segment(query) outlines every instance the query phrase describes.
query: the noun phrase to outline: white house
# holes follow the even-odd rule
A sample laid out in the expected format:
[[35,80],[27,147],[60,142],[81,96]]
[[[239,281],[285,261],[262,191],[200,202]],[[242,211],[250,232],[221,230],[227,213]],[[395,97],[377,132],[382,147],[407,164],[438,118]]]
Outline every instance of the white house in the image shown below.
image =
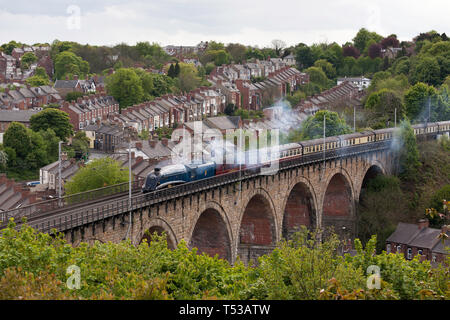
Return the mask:
[[359,89],[359,91],[361,91],[369,87],[372,80],[364,77],[345,77],[343,78],[338,78],[337,81],[337,85],[339,85],[344,82],[347,81],[352,83],[356,85]]

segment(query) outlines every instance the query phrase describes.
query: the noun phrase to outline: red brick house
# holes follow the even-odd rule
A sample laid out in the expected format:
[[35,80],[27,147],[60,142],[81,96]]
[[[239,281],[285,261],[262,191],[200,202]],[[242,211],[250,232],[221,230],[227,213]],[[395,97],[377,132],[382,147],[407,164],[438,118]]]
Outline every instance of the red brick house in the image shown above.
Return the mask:
[[433,264],[438,263],[443,263],[448,256],[450,247],[450,240],[446,239],[443,243],[439,236],[441,233],[445,233],[450,236],[450,231],[445,228],[441,229],[430,228],[429,225],[428,220],[423,219],[417,224],[403,223],[399,223],[394,233],[389,236],[386,241],[386,253],[401,253],[406,259],[411,260],[417,255],[421,255],[421,260],[430,260]]

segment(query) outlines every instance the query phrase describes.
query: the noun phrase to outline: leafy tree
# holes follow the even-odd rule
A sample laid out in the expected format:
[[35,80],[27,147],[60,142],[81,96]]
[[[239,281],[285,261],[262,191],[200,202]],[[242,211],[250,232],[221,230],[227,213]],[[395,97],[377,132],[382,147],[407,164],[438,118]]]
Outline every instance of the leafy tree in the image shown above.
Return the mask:
[[78,193],[103,187],[117,184],[127,182],[129,177],[128,169],[124,170],[121,169],[121,164],[116,160],[109,158],[94,159],[84,167],[79,170],[65,186],[66,193],[69,195]]
[[381,128],[388,126],[393,126],[395,121],[395,110],[397,110],[397,122],[406,116],[406,110],[402,100],[401,96],[394,91],[389,89],[384,88],[380,90],[370,94],[366,102],[365,107],[369,109],[373,112],[374,116],[368,119],[368,126],[376,129]]
[[36,62],[38,59],[34,53],[32,52],[26,52],[21,58],[21,68],[24,69],[29,69],[30,65]]
[[175,85],[175,81],[171,78],[165,75],[151,73],[149,74],[152,79],[153,84],[153,88],[151,92],[150,93],[152,96],[157,97],[161,96],[165,94],[173,92],[173,88]]
[[238,43],[230,43],[226,46],[226,50],[230,55],[232,60],[236,63],[240,63],[245,62],[247,49],[245,46]]
[[209,62],[209,64],[208,62],[205,66],[205,73],[208,75],[213,71],[215,67],[216,67],[214,63]]
[[406,92],[404,99],[405,99],[406,110],[408,118],[412,120],[417,120],[421,121],[423,117],[427,119],[428,113],[422,114],[427,108],[429,103],[431,103],[431,98],[436,94],[436,90],[433,87],[419,81]]
[[90,140],[87,137],[85,132],[83,131],[78,131],[72,139],[71,148],[74,152],[74,154],[76,158],[80,158],[88,153]]
[[255,59],[264,60],[265,58],[264,53],[260,50],[258,48],[254,48],[248,47],[245,54],[246,59]]
[[351,128],[345,123],[345,120],[339,117],[338,113],[326,110],[319,110],[315,115],[310,117],[306,120],[304,125],[301,131],[301,135],[303,140],[307,140],[319,138],[323,137],[323,120],[325,116],[326,128],[326,137],[340,135],[350,133],[352,132]]
[[363,52],[367,47],[368,41],[372,40],[376,43],[382,40],[384,38],[374,32],[370,32],[366,29],[365,28],[361,28],[353,39],[354,45],[360,52]]
[[178,62],[176,62],[174,69],[174,73],[175,77],[178,77],[179,76],[181,71],[180,66]]
[[311,84],[312,83],[317,85],[322,89],[323,89],[327,88],[328,84],[328,79],[326,75],[322,69],[317,67],[311,67],[305,70],[305,71],[309,76]]
[[64,141],[73,134],[73,127],[70,121],[69,117],[67,113],[59,110],[51,108],[48,108],[34,115],[30,119],[30,125],[31,129],[37,132],[41,130],[45,131],[49,128],[53,130],[60,139]]
[[[31,141],[26,128],[23,124],[16,122],[12,122],[8,127],[8,128],[4,134],[3,139],[3,143],[5,150],[9,147],[15,151],[14,158],[17,156],[23,159],[27,156],[30,151],[31,147]],[[13,157],[9,157],[11,161]]]
[[403,120],[400,124],[400,130],[396,131],[394,135],[393,149],[397,152],[398,156],[398,164],[399,168],[398,171],[401,177],[407,180],[414,181],[416,180],[418,169],[421,165],[419,158],[419,153],[417,145],[416,138],[413,128],[408,120]]
[[49,128],[45,131],[42,130],[38,132],[42,137],[45,142],[45,151],[47,155],[48,161],[50,163],[55,161],[58,159],[59,147],[59,143],[60,139],[52,128]]
[[170,66],[168,70],[167,75],[172,78],[175,78],[176,76],[174,68],[174,65],[172,64],[170,64]]
[[77,99],[84,96],[85,94],[83,92],[73,91],[74,92],[69,92],[66,94],[65,101],[71,102],[72,101],[77,101]]
[[22,45],[14,40],[4,44],[3,43],[1,47],[6,54],[11,55],[14,48],[22,47],[20,46]]
[[336,78],[336,71],[335,67],[331,63],[324,59],[320,59],[316,61],[315,60],[314,67],[316,67],[321,68],[324,73],[326,74],[327,78],[332,79]]
[[311,48],[306,45],[307,44],[299,43],[295,48],[295,56],[297,64],[300,70],[302,70],[311,67],[314,63],[315,59],[312,52]]
[[395,36],[390,36],[385,38],[380,42],[380,43],[383,48],[385,49],[389,47],[399,47],[399,43],[400,44],[398,40]]
[[228,64],[230,61],[230,55],[224,50],[217,50],[215,51],[210,51],[210,55],[211,53],[214,57],[214,62],[216,66],[220,66],[224,64]]
[[178,88],[182,91],[190,91],[198,87],[200,83],[200,77],[198,76],[198,72],[194,65],[190,64],[181,63],[180,66],[180,74],[178,78]]
[[119,103],[121,109],[125,108],[132,105],[142,102],[144,91],[142,87],[142,81],[133,69],[125,68],[121,68],[111,75],[106,79],[106,86],[108,94],[112,95]]
[[422,82],[426,83],[430,85],[435,85],[439,84],[440,80],[440,67],[438,62],[435,57],[426,56],[424,57],[420,57],[418,61],[414,66],[412,73],[412,79],[413,83]]
[[72,75],[85,76],[89,71],[89,62],[85,61],[80,57],[69,51],[63,51],[57,55],[54,61],[55,75],[56,79],[61,79],[68,75]]
[[343,47],[343,56],[346,57],[352,57],[356,59],[360,56],[360,52],[356,47],[349,45]]
[[30,87],[35,87],[49,85],[50,82],[48,78],[49,77],[45,78],[40,76],[35,75],[31,77],[30,77],[25,80],[26,84],[32,86]]
[[368,54],[370,57],[370,58],[374,59],[378,57],[381,57],[381,52],[382,46],[380,44],[376,43],[372,44],[371,44],[368,50]]

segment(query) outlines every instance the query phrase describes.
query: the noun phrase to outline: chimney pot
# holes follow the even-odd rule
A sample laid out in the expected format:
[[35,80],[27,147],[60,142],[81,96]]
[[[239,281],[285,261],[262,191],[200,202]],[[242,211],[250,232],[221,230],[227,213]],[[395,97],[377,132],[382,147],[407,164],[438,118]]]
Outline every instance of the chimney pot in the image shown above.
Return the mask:
[[420,229],[427,228],[429,227],[429,223],[428,219],[422,219],[420,220],[419,220],[418,224],[418,228]]

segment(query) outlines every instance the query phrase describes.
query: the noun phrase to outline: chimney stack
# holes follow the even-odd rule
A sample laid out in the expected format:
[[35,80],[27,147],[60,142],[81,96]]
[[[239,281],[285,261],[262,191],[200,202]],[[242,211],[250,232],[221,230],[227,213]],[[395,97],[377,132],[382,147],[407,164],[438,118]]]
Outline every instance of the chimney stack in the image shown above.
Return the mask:
[[78,80],[78,75],[73,75],[74,80]]
[[152,148],[155,148],[157,141],[153,139],[149,139],[148,142],[149,142],[149,146]]
[[162,140],[161,140],[163,145],[167,147],[168,145],[168,139],[166,138],[162,138]]
[[428,219],[420,219],[418,223],[418,228],[421,229],[427,228],[429,227],[429,223]]

